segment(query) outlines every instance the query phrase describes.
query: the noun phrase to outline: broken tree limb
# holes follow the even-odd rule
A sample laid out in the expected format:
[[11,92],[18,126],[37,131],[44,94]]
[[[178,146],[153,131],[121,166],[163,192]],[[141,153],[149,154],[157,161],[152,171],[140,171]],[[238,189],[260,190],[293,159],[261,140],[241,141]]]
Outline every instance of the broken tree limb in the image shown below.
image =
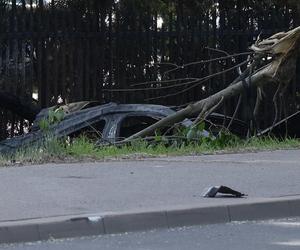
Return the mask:
[[[255,52],[254,59],[254,65],[258,64],[263,57],[272,57],[271,62],[255,71],[251,77],[251,75],[242,80],[234,82],[224,89],[206,98],[188,106],[148,127],[145,129],[129,137],[124,141],[129,141],[134,139],[152,134],[157,129],[161,127],[168,126],[181,121],[190,116],[194,115],[198,115],[198,119],[204,119],[205,115],[208,111],[212,112],[213,107],[216,107],[219,102],[227,100],[242,93],[244,89],[244,82],[245,80],[250,87],[261,87],[268,84],[280,84],[285,85],[289,83],[295,74],[297,56],[298,56],[300,32],[300,26],[294,29],[285,33],[283,32],[276,34],[267,39],[257,42],[250,47]],[[251,71],[248,66],[246,70]]]
[[[196,115],[200,113],[205,113],[213,107],[217,105],[223,98],[223,102],[224,101],[242,92],[244,88],[242,80],[238,82],[215,94],[193,104],[188,105],[186,108],[180,110],[174,114],[167,117],[163,119],[141,131],[129,137],[124,141],[129,141],[135,139],[139,137],[143,137],[151,134],[157,129],[161,127],[168,126],[181,121],[190,116]],[[252,83],[262,82],[265,78],[264,74],[258,72],[257,74],[253,75],[252,79]]]

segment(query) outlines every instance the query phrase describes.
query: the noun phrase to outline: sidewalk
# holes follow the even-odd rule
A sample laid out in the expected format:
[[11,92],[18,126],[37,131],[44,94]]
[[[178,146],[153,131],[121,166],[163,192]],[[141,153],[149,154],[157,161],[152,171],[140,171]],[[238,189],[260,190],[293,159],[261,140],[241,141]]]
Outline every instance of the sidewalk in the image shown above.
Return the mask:
[[[300,215],[300,150],[281,151],[239,154],[201,156],[156,158],[133,161],[68,164],[0,168],[0,188],[1,192],[0,215],[0,242],[9,242],[45,239],[52,237],[63,237],[140,230],[145,230],[150,228],[207,223],[215,223],[236,220],[293,216]],[[230,198],[203,198],[201,195],[204,188],[215,185],[226,185],[249,195],[247,198],[238,199]],[[188,218],[189,213],[194,215]],[[28,227],[32,229],[32,235]]]

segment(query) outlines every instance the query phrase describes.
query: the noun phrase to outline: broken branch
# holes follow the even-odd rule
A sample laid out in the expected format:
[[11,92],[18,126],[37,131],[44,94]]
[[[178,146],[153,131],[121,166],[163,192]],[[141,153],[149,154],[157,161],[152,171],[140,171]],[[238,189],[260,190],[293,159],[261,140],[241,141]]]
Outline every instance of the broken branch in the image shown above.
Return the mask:
[[294,75],[296,67],[296,61],[299,48],[300,27],[285,33],[279,33],[274,35],[268,39],[262,41],[258,41],[250,47],[257,55],[254,59],[253,65],[256,65],[263,56],[272,56],[271,62],[255,71],[251,77],[252,65],[245,70],[250,72],[250,76],[231,84],[226,88],[208,97],[193,104],[189,105],[185,108],[163,119],[141,131],[131,136],[124,141],[127,141],[151,134],[157,129],[164,126],[168,126],[174,123],[179,122],[188,117],[203,112],[203,110],[209,110],[215,106],[223,98],[224,101],[242,93],[244,89],[244,82],[245,80],[250,87],[259,87],[271,83],[280,83],[284,85],[288,84]]

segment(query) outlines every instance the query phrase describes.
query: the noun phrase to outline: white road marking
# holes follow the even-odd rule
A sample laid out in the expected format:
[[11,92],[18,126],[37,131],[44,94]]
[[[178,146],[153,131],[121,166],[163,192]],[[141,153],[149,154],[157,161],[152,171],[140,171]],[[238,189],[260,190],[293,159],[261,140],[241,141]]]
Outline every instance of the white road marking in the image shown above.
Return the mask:
[[285,222],[275,221],[271,221],[265,224],[271,225],[283,227],[290,227],[288,228],[296,227],[300,227],[300,222]]
[[289,241],[281,242],[276,242],[272,243],[272,244],[284,246],[300,246],[300,240],[293,240]]

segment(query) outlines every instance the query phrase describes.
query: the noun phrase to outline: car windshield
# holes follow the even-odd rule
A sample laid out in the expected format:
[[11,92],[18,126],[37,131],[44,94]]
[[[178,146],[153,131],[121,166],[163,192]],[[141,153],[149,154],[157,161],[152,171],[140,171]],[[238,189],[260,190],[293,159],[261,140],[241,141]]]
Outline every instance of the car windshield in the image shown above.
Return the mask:
[[73,133],[68,136],[73,137],[84,136],[92,140],[97,140],[101,138],[102,138],[103,132],[106,122],[105,120],[101,120],[101,121],[91,124],[86,123],[88,124],[84,128]]
[[122,138],[126,138],[146,128],[155,123],[159,120],[159,118],[146,116],[129,116],[124,119],[121,124],[119,137]]

